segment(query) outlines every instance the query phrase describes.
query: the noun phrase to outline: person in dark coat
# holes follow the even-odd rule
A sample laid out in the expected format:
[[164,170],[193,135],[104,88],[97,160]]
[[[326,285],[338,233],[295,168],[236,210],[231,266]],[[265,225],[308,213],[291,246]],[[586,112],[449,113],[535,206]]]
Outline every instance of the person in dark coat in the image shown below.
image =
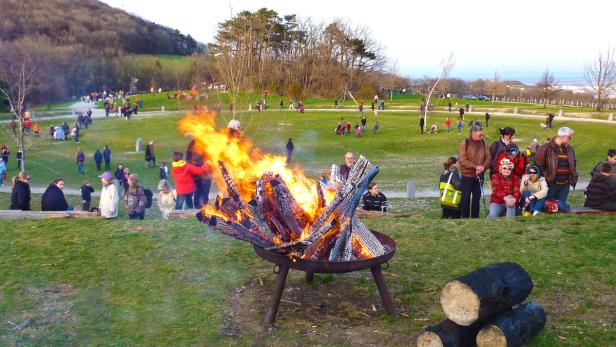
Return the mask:
[[362,210],[373,211],[387,212],[387,199],[385,195],[379,191],[378,186],[375,182],[371,182],[368,186],[368,191],[363,195],[362,200]]
[[[461,190],[461,176],[457,158],[453,157],[449,157],[443,164],[443,171],[438,182],[443,183],[448,183],[452,185],[455,190]],[[448,206],[441,204],[442,212],[442,219],[461,219],[461,212],[459,206],[457,207]]]
[[101,165],[103,160],[103,156],[97,147],[96,151],[93,156],[96,164],[96,168],[98,172],[99,171],[101,170]]
[[108,145],[105,145],[104,147],[103,154],[103,158],[105,162],[105,170],[110,170],[111,151]]
[[419,123],[420,129],[421,134],[424,134],[425,123],[425,119],[421,116],[420,117]]
[[[203,204],[208,204],[209,198],[209,194],[212,182],[210,173],[202,173],[204,174],[197,175],[193,177],[196,189],[194,192],[192,199],[194,208],[201,208]],[[195,147],[196,145],[195,139],[189,143],[186,152],[186,162],[195,166],[200,167],[205,164],[204,156],[198,153]]]
[[74,208],[68,205],[63,193],[64,184],[64,180],[60,179],[56,179],[51,183],[43,194],[41,200],[41,211],[66,211],[71,210]]
[[29,174],[25,171],[21,171],[18,175],[15,180],[13,188],[11,195],[11,201],[10,210],[18,210],[27,211],[31,210],[30,203],[31,199],[30,192],[30,188],[29,184],[30,178]]
[[489,126],[490,114],[486,112],[485,117],[485,124],[487,128]]
[[287,144],[286,143],[287,158],[287,162],[286,160],[287,165],[291,163],[292,159],[292,154],[294,149],[294,145],[291,138],[289,138]]
[[586,189],[585,194],[586,198],[584,206],[587,207],[600,210],[612,211],[616,211],[616,176],[611,171],[612,169],[612,165],[608,163],[603,163],[600,168],[599,173],[592,178]]

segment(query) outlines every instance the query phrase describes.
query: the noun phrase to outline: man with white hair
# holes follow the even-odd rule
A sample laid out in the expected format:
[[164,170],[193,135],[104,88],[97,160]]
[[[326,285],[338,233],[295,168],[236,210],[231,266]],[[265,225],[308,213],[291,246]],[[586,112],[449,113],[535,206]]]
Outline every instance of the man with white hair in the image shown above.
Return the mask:
[[560,127],[555,138],[539,147],[535,156],[535,161],[540,168],[548,184],[548,192],[547,199],[556,199],[559,203],[559,208],[567,212],[569,208],[566,202],[571,185],[575,187],[579,176],[576,170],[576,158],[574,148],[569,144],[574,133],[573,129],[566,127]]

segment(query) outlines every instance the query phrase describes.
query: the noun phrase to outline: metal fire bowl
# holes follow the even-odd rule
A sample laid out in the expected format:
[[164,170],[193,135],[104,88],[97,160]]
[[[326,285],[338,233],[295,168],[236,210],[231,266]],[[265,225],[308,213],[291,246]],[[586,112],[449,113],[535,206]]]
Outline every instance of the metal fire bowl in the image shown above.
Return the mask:
[[260,257],[281,267],[286,267],[310,273],[344,273],[358,271],[373,268],[389,261],[394,256],[396,249],[396,244],[394,240],[388,236],[373,230],[370,230],[374,235],[386,248],[386,253],[378,257],[369,259],[346,261],[332,261],[294,260],[285,255],[269,251],[253,245],[254,250]]

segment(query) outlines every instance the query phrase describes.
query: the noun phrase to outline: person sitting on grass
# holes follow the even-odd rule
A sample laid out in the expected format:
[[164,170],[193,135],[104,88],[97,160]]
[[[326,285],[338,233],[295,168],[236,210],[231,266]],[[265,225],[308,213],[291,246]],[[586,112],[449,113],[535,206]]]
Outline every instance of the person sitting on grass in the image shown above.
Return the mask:
[[499,168],[499,172],[493,174],[491,179],[492,193],[490,201],[489,212],[487,218],[491,219],[501,217],[505,212],[508,219],[516,216],[516,205],[520,199],[520,179],[512,173],[514,165],[509,159],[502,159]]
[[604,165],[602,164],[607,163],[611,165],[611,172],[612,174],[616,174],[616,149],[610,149],[607,155],[607,159],[598,163],[597,163],[591,172],[591,178],[593,178],[599,174],[600,174],[600,168]]
[[64,183],[64,179],[56,179],[51,183],[43,194],[41,200],[41,211],[70,211],[74,210],[74,206],[70,206],[67,202],[63,193]]
[[610,163],[603,163],[599,169],[599,173],[592,178],[586,189],[585,194],[586,198],[584,206],[587,207],[599,210],[610,211],[616,211],[616,174],[612,173],[613,167]]
[[430,134],[437,134],[438,132],[438,125],[435,123],[434,122],[428,132]]
[[385,195],[379,191],[377,183],[371,182],[368,186],[368,191],[363,195],[362,200],[362,209],[368,211],[374,211],[387,212],[387,199]]
[[143,220],[145,214],[146,196],[142,187],[138,183],[138,178],[136,174],[129,174],[128,177],[128,182],[129,186],[124,195],[124,204],[126,213],[131,220],[140,219],[138,220]]
[[11,195],[11,202],[10,209],[15,210],[30,211],[31,193],[29,184],[30,180],[30,175],[25,171],[21,171],[15,178]]
[[522,177],[520,189],[521,195],[521,204],[524,211],[523,215],[527,216],[531,214],[536,215],[542,213],[547,195],[548,190],[548,186],[545,178],[541,176],[539,167],[535,165],[530,165],[527,169],[527,174]]

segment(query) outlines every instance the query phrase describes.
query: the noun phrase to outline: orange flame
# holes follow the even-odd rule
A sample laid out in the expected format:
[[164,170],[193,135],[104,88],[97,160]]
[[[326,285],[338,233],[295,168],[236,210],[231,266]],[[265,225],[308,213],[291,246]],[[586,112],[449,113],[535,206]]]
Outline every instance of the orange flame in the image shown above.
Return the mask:
[[[230,172],[237,186],[243,200],[248,201],[254,196],[256,191],[255,182],[268,172],[280,175],[288,187],[291,194],[312,222],[320,212],[316,181],[306,177],[302,170],[288,168],[286,164],[286,157],[264,153],[253,145],[250,141],[243,138],[240,133],[233,132],[229,129],[215,129],[215,113],[203,111],[198,113],[189,113],[179,121],[179,128],[182,133],[191,135],[195,140],[195,150],[206,158],[212,169],[212,175],[215,182],[221,191],[226,191],[217,163],[221,160]],[[207,208],[206,213],[212,215],[221,215],[214,208]],[[332,194],[326,194],[326,200],[332,199]]]

